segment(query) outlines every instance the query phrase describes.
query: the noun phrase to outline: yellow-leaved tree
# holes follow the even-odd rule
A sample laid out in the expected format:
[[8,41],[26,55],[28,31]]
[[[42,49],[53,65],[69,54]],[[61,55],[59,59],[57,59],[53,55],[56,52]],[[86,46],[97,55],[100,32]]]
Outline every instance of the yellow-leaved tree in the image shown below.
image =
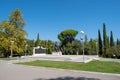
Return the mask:
[[[2,21],[0,24],[0,51],[1,51],[0,53],[4,55],[6,57],[11,56],[11,57],[16,54],[19,55],[20,55],[24,52],[25,48],[26,41],[25,36],[27,34],[25,30],[23,30],[23,28],[25,25],[25,20],[24,22],[23,17],[20,10],[18,9],[17,9],[11,13],[9,17],[9,18],[8,22],[7,20]],[[12,56],[11,53],[11,49],[12,51]]]

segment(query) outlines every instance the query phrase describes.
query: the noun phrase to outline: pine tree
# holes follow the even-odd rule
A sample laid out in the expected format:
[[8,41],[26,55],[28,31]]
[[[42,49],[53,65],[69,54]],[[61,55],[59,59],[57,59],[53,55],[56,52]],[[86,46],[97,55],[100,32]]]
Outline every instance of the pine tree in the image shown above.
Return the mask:
[[99,54],[101,57],[103,53],[102,48],[103,47],[102,42],[100,30],[98,30],[98,40],[99,50]]
[[114,45],[114,40],[112,30],[110,33],[110,47],[113,47]]

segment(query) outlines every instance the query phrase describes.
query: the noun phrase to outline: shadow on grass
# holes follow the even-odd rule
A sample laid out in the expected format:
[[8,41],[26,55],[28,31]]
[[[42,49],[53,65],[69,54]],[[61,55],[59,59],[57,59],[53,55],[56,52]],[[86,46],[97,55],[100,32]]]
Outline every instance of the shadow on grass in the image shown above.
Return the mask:
[[79,77],[78,78],[70,77],[60,77],[58,78],[45,79],[41,79],[43,78],[39,79],[34,79],[37,80],[99,80],[101,79],[91,78]]

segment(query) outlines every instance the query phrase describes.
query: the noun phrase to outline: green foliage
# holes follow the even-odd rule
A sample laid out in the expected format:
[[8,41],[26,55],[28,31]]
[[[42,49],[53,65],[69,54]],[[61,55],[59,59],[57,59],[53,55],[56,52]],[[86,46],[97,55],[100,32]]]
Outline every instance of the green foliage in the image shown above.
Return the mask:
[[33,48],[35,45],[34,40],[27,40],[27,45],[29,46],[26,46],[26,51],[27,55],[32,55],[33,53]]
[[78,33],[76,30],[69,29],[67,30],[62,31],[59,35],[58,33],[58,39],[66,44],[66,43],[70,42],[71,43],[74,39],[75,41],[75,38]]
[[23,17],[21,11],[18,9],[17,9],[11,13],[9,17],[10,23],[14,25],[17,29],[23,29],[24,24],[25,26],[25,20],[24,22]]
[[97,51],[96,44],[96,40],[90,39],[89,44],[89,53],[87,54],[92,55],[97,55],[96,49]]
[[117,40],[116,51],[116,57],[120,59],[120,40],[118,38]]
[[[84,39],[85,37],[84,44],[84,54],[87,55],[92,54],[90,51],[90,45],[89,44],[87,35],[85,35]],[[83,44],[82,42],[82,46],[83,48]],[[82,53],[83,55],[83,50]]]
[[47,40],[41,40],[40,42],[40,46],[44,47],[45,49],[47,46]]
[[73,51],[72,44],[68,42],[66,45],[66,52],[68,55],[73,54]]
[[116,58],[120,59],[120,47],[109,47],[107,50],[107,52],[105,56],[107,58]]
[[103,44],[104,48],[103,46],[104,52],[102,56],[105,57],[107,57],[105,56],[109,54],[107,50],[109,49],[109,44],[110,46],[109,39],[109,38],[106,33],[106,26],[104,22],[103,25]]
[[82,45],[80,41],[79,40],[76,40],[72,41],[73,53],[75,55],[82,54]]
[[50,40],[47,40],[46,44],[47,42],[46,46],[47,52],[47,54],[52,54],[52,53],[55,49],[54,43]]
[[106,54],[107,46],[108,41],[107,43],[108,40],[106,32],[106,26],[104,22],[103,24],[103,42],[104,48],[104,52],[103,56],[107,55]]
[[[86,55],[97,55],[98,46],[96,44],[96,39],[90,39],[90,41],[86,43],[84,43],[84,53]],[[80,47],[82,48],[82,46]],[[82,51],[82,49],[80,50]],[[83,54],[83,53],[82,53],[82,54]]]
[[102,50],[103,46],[101,36],[100,30],[98,30],[98,39],[99,51],[99,56],[102,56],[103,54],[103,48]]
[[86,34],[85,37],[85,42],[83,43],[87,44],[88,42],[88,38]]
[[117,46],[120,46],[120,40],[118,38],[117,41]]
[[75,55],[82,54],[82,44],[79,42],[81,41],[75,40],[73,41],[72,42],[72,43],[69,42],[65,45],[62,44],[62,47],[60,44],[60,49],[63,55]]
[[40,46],[40,44],[39,33],[37,35],[37,40],[35,42],[35,47]]
[[[73,48],[74,42],[72,41],[75,41],[75,38],[78,33],[76,30],[69,29],[67,30],[62,31],[59,35],[58,33],[58,39],[61,41],[60,48],[63,54],[77,54],[73,52],[75,52],[74,48],[75,46]],[[72,44],[72,42],[73,42],[73,43]],[[78,44],[79,44],[79,43],[78,42]]]
[[113,57],[120,59],[120,46],[118,46],[114,49],[117,49],[114,51],[116,51],[114,55],[116,55]]
[[[106,31],[106,26],[107,25],[103,24],[103,44],[102,46],[102,41],[100,33],[100,30],[98,30],[98,34],[99,48],[99,55],[106,58],[120,58],[120,43],[119,39],[117,39],[117,43],[115,47],[115,44],[114,39],[112,31],[110,33],[110,43],[109,40],[109,36],[107,36]],[[104,51],[105,52],[102,52],[102,48]]]
[[110,47],[113,47],[114,45],[114,40],[112,31],[111,30],[110,37]]
[[[60,46],[61,52],[65,55],[72,55],[81,54],[82,56],[83,52],[83,43],[82,43],[78,40],[73,39],[73,41],[72,42],[68,41],[70,40],[64,41],[66,39],[63,39],[63,42],[62,40]],[[88,43],[88,40],[87,35],[85,35],[84,49],[84,54],[87,55],[97,55],[97,51],[96,40],[91,39]],[[62,33],[58,35],[59,38],[59,35],[63,34],[64,31],[64,35],[65,34],[64,30],[63,32],[60,32]]]
[[52,53],[54,50],[55,49],[54,42],[53,42],[50,40],[40,40],[40,45],[38,46],[41,46],[45,48],[46,48],[47,55],[48,54],[52,54]]
[[[11,49],[11,45],[12,47],[13,52],[19,55],[21,55],[22,52],[24,52],[25,43],[26,39],[25,38],[26,32],[27,31],[23,30],[23,28],[25,25],[25,21],[24,21],[20,10],[18,9],[17,9],[11,13],[9,17],[9,20],[7,21],[5,20],[0,23],[0,37],[1,37],[0,41],[0,45],[2,49],[1,49],[3,54],[5,55],[3,56],[9,56],[10,51]],[[10,44],[12,43],[9,41],[14,41],[14,44]]]

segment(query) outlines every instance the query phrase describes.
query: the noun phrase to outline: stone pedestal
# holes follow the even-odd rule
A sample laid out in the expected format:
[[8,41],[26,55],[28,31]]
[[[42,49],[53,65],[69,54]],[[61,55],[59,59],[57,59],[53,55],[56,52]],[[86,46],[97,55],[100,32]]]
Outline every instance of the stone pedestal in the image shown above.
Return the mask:
[[61,51],[57,52],[54,52],[51,54],[57,56],[55,55],[59,56],[62,55],[62,52]]

